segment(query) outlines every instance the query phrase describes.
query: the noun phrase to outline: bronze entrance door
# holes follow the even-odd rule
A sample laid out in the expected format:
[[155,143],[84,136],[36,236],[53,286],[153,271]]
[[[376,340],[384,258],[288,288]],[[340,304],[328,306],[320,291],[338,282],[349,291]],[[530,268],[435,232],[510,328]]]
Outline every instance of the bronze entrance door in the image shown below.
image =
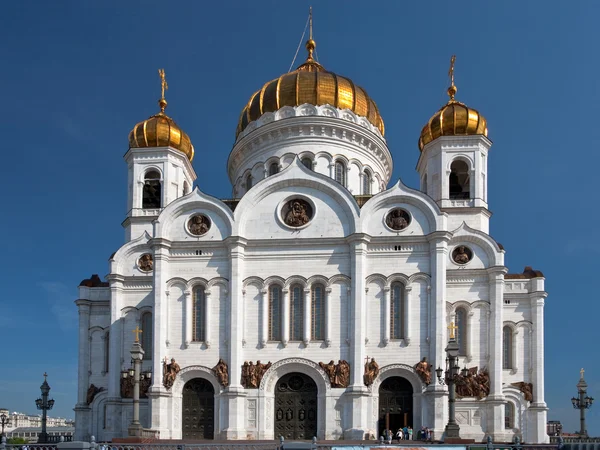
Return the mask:
[[182,435],[183,439],[197,440],[210,439],[214,439],[214,390],[210,382],[204,379],[198,378],[190,380],[186,383],[183,389],[182,410]]
[[404,378],[398,377],[390,377],[383,381],[380,386],[379,393],[379,432],[378,436],[382,436],[385,429],[390,429],[395,437],[399,428],[413,426],[413,391],[412,386],[409,381]]
[[317,387],[315,383],[309,376],[299,373],[291,373],[284,376],[278,380],[275,390],[275,406],[274,410],[275,420],[275,437],[283,436],[287,440],[310,440],[317,435]]

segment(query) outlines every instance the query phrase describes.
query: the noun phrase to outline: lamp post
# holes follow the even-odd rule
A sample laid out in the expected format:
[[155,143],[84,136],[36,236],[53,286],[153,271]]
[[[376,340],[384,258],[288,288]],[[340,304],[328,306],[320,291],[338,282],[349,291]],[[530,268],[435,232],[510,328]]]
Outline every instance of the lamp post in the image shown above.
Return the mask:
[[146,377],[151,378],[151,372],[149,371],[143,374],[141,372],[141,366],[144,353],[139,338],[139,334],[143,332],[136,325],[136,329],[132,331],[135,335],[135,340],[130,351],[133,367],[122,372],[122,377],[124,378],[133,377],[134,386],[133,391],[133,417],[128,429],[128,436],[142,438],[142,426],[139,420],[140,379],[142,379]]
[[[455,331],[457,328],[452,321],[449,327],[450,333],[449,341],[445,350],[447,355],[446,362],[446,368],[445,372],[440,366],[436,371],[437,378],[441,384],[447,384],[449,393],[448,411],[449,417],[445,430],[445,434],[446,438],[460,438],[459,432],[460,428],[455,418],[455,402],[456,396],[455,383],[455,379],[458,375],[460,370],[458,359],[459,349],[460,349],[455,337]],[[462,372],[464,376],[467,371],[466,368]],[[443,379],[441,375],[445,375]]]
[[9,426],[11,425],[11,421],[10,417],[3,413],[0,416],[0,422],[2,429],[0,436],[5,436],[5,426]]
[[52,409],[54,404],[54,399],[48,399],[48,394],[51,389],[47,381],[47,373],[44,373],[44,381],[40,388],[41,389],[42,397],[35,400],[37,409],[42,411],[42,430],[38,438],[38,443],[47,443],[48,439],[46,428],[47,420],[47,411]]
[[583,367],[580,371],[580,377],[579,381],[577,385],[578,393],[578,398],[574,397],[571,400],[574,408],[580,410],[580,431],[579,433],[581,437],[587,437],[587,432],[585,422],[585,410],[591,408],[594,400],[593,398],[586,395],[587,388],[587,384],[584,379],[584,371]]

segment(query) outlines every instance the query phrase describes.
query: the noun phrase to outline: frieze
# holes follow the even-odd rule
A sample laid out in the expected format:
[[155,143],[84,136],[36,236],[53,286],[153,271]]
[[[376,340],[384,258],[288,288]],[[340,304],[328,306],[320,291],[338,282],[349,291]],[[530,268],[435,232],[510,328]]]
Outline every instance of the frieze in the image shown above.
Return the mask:
[[[198,249],[173,250],[171,251],[170,256],[173,257],[192,257],[205,258],[214,256],[216,250],[208,248],[208,249],[204,247],[204,243],[200,243],[197,245]],[[226,251],[222,251],[218,252],[224,255]],[[197,252],[199,248],[202,252]]]
[[126,281],[123,285],[123,289],[126,290],[150,290],[154,287],[151,281],[145,282],[130,281]]
[[405,243],[399,244],[395,244],[375,245],[369,245],[367,249],[368,253],[381,253],[385,252],[402,253],[429,253],[429,244],[415,244]]

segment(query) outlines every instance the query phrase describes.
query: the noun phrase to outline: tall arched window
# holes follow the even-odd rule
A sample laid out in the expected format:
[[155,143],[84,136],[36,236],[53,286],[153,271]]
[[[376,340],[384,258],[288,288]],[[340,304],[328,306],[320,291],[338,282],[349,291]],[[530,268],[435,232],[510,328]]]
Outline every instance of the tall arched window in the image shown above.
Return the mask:
[[467,311],[463,308],[457,308],[455,314],[455,318],[456,322],[455,326],[458,327],[455,334],[457,343],[459,348],[459,355],[464,356],[467,354],[467,337]]
[[312,161],[309,157],[305,157],[301,160],[303,165],[307,168],[311,170],[313,169],[313,165]]
[[335,179],[336,181],[344,186],[346,186],[346,167],[344,163],[340,161],[336,161],[334,166],[335,170]]
[[371,193],[371,188],[372,180],[371,173],[367,170],[365,170],[363,174],[363,194],[366,195],[370,195]]
[[303,289],[300,285],[294,285],[290,290],[290,341],[301,341],[303,338],[304,312]]
[[400,282],[396,282],[391,285],[390,314],[390,335],[391,339],[403,339],[405,336],[405,318],[404,295],[404,287]]
[[451,172],[449,176],[449,199],[470,199],[470,178],[469,167],[465,161],[457,160],[451,163]]
[[198,342],[206,341],[206,300],[204,286],[200,286],[194,289],[193,298],[193,316],[192,320],[193,334],[192,340]]
[[150,170],[145,174],[142,198],[142,208],[161,208],[161,188],[160,173],[155,170]]
[[252,179],[252,175],[250,174],[248,174],[246,178],[245,185],[246,191],[249,191],[252,187],[253,180]]
[[268,319],[269,317],[268,330],[269,340],[274,341],[281,341],[282,338],[281,333],[281,312],[282,290],[280,286],[276,285],[272,285],[269,289],[269,312]]
[[504,417],[505,421],[505,429],[510,429],[514,428],[515,417],[515,413],[514,404],[510,402],[506,402],[504,406],[505,406],[505,413]]
[[110,353],[110,333],[111,332],[107,331],[104,336],[104,373],[108,373],[109,369]]
[[279,167],[278,163],[274,162],[275,163],[270,164],[269,169],[269,176],[271,176],[277,174],[279,171]]
[[513,355],[513,333],[511,327],[507,326],[503,326],[503,369],[512,369]]
[[312,285],[311,294],[311,304],[312,309],[311,314],[312,324],[312,340],[325,340],[325,289],[323,285],[319,284]]
[[153,332],[152,313],[148,312],[144,312],[141,317],[141,328],[142,332],[141,337],[141,343],[144,354],[143,359],[147,360],[152,358],[152,352]]

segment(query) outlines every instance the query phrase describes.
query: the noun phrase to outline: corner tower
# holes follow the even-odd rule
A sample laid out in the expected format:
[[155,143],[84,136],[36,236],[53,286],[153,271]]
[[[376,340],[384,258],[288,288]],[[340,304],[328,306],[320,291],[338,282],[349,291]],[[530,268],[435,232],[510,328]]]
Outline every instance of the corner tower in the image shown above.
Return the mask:
[[166,106],[165,91],[168,87],[165,77],[164,69],[159,69],[161,81],[161,97],[159,101],[160,112],[135,125],[129,135],[129,149],[124,157],[128,167],[128,213],[123,225],[126,231],[126,242],[138,237],[146,231],[152,236],[152,223],[158,216],[163,208],[176,199],[191,192],[196,176],[191,162],[194,156],[194,148],[189,137],[165,112]]
[[490,213],[488,209],[487,196],[487,163],[488,153],[492,143],[488,138],[487,121],[478,111],[456,100],[457,88],[454,83],[454,68],[455,56],[452,56],[449,73],[450,85],[448,89],[449,101],[431,117],[422,130],[419,142],[420,156],[417,167],[420,177],[420,189],[434,199],[443,211],[450,213],[449,224],[450,229],[456,228],[464,221],[472,228],[488,233]]

